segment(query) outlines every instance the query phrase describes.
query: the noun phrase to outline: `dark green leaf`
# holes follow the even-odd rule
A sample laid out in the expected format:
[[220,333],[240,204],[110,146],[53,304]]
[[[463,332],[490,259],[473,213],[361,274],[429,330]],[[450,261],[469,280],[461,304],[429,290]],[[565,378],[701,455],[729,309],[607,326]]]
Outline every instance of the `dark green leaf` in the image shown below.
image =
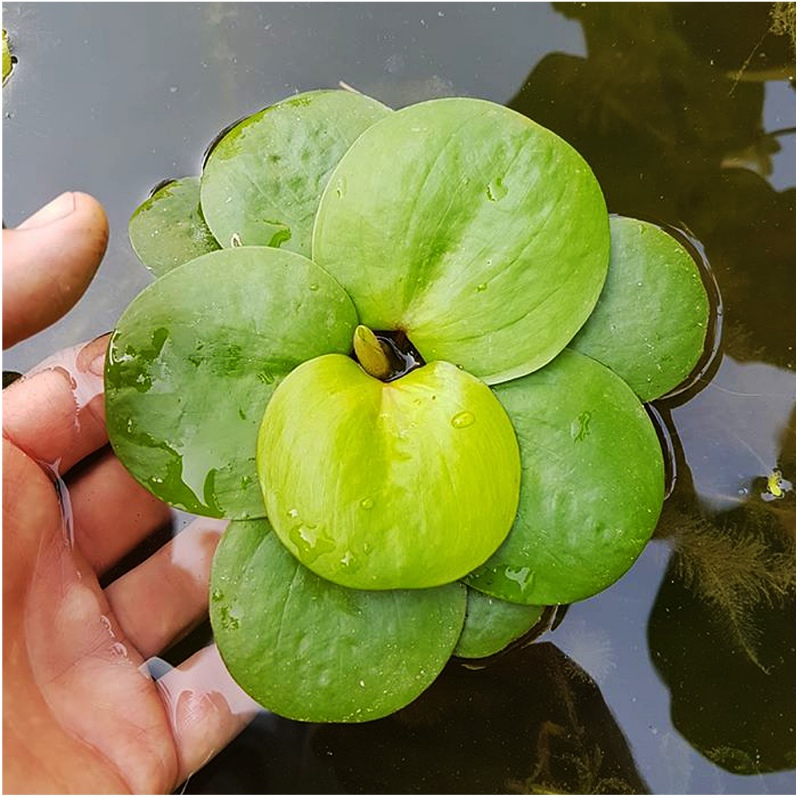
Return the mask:
[[137,257],[158,277],[175,267],[206,253],[219,249],[219,245],[205,223],[200,207],[200,178],[188,177],[172,181],[160,188],[135,210],[129,223],[129,238]]
[[465,580],[469,585],[509,601],[548,605],[563,604],[587,598],[612,584],[634,563],[656,526],[664,496],[664,466],[659,440],[646,412],[628,385],[603,365],[575,351],[567,350],[537,373],[495,388],[512,421],[519,440],[522,464],[522,483],[517,521],[499,551]]
[[363,131],[391,111],[377,101],[357,93],[340,90],[316,90],[285,99],[249,117],[234,127],[213,148],[203,169],[201,192],[203,212],[211,230],[224,248],[239,244],[281,247],[307,256],[311,256],[311,231],[320,196],[331,172],[349,146]]
[[255,470],[256,439],[261,417],[276,384],[298,364],[323,353],[348,352],[356,320],[353,305],[341,289],[321,268],[299,255],[268,248],[244,247],[209,253],[167,273],[144,290],[125,311],[112,338],[106,368],[106,416],[110,439],[119,458],[137,479],[159,497],[177,507],[202,515],[233,518],[265,515]]
[[608,276],[596,308],[571,344],[572,348],[589,355],[612,369],[629,383],[642,400],[647,401],[657,398],[679,385],[689,374],[702,354],[709,317],[709,301],[697,267],[691,256],[676,239],[655,225],[624,217],[613,217],[611,221],[611,256]]
[[216,553],[211,580],[210,615],[218,648],[235,681],[251,696],[274,713],[293,719],[322,722],[364,721],[383,717],[408,704],[428,687],[448,661],[463,624],[466,603],[464,586],[454,583],[431,589],[374,592],[348,589],[323,580],[298,563],[272,533],[266,520],[233,523],[227,530]]
[[466,658],[481,658],[497,653],[531,629],[540,618],[545,607],[541,606],[511,603],[496,597],[492,597],[470,587],[467,594],[467,603],[465,624],[455,648],[454,655]]

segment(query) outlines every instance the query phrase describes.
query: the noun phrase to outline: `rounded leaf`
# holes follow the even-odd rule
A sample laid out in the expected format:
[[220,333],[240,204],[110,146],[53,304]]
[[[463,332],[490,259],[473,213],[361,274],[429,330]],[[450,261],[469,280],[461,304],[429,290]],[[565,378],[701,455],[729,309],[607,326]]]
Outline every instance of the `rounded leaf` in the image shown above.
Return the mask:
[[695,261],[678,241],[656,225],[625,217],[612,217],[611,222],[611,255],[608,277],[595,309],[570,346],[608,366],[625,379],[644,402],[654,399],[676,387],[688,376],[703,352],[710,311],[709,300]]
[[160,187],[136,209],[129,222],[129,240],[139,260],[158,277],[178,266],[199,256],[219,249],[219,244],[205,223],[200,207],[200,178],[188,177],[171,181]]
[[411,702],[430,685],[448,661],[464,621],[466,589],[458,582],[430,589],[383,592],[356,591],[323,580],[295,560],[272,533],[265,519],[230,524],[215,555],[211,579],[210,617],[219,651],[235,681],[252,697],[274,713],[296,720],[319,722],[359,722],[386,716]]
[[657,523],[664,496],[664,464],[659,440],[647,413],[628,385],[608,368],[581,354],[568,349],[542,370],[494,389],[512,420],[520,445],[522,472],[519,510],[512,532],[494,555],[465,580],[469,585],[508,601],[546,605],[566,604],[593,595],[615,582],[634,562],[649,539]]
[[463,629],[454,651],[454,655],[465,658],[483,658],[499,652],[530,630],[541,617],[544,610],[544,606],[528,605],[508,602],[469,587],[467,595],[466,616]]
[[327,355],[301,365],[277,388],[265,412],[258,442],[257,465],[269,518],[280,539],[300,561],[326,579],[354,588],[375,589],[414,588],[439,585],[459,578],[487,559],[509,532],[518,504],[520,468],[518,445],[509,418],[489,388],[474,377],[445,362],[433,362],[387,384],[367,374],[358,363],[344,356]]
[[608,215],[598,183],[580,155],[556,135],[519,114],[490,102],[462,97],[427,101],[395,112],[368,129],[346,153],[332,175],[320,203],[313,235],[313,259],[338,279],[354,301],[362,323],[375,330],[403,330],[426,361],[446,360],[492,384],[526,374],[545,364],[564,348],[588,317],[599,296],[607,270],[609,244]]
[[268,248],[244,247],[212,252],[171,271],[145,289],[124,312],[110,341],[106,367],[106,419],[110,440],[118,457],[138,481],[173,506],[205,516],[234,518],[266,515],[255,471],[255,453],[258,428],[267,402],[278,382],[299,363],[324,353],[349,351],[352,333],[357,323],[352,303],[331,277],[305,257]]
[[373,99],[351,91],[335,90],[316,90],[285,99],[247,118],[235,126],[214,145],[203,168],[201,192],[203,213],[216,238],[226,247],[239,244],[281,247],[307,256],[311,255],[311,231],[320,196],[331,171],[354,140],[369,126],[389,113],[389,109]]

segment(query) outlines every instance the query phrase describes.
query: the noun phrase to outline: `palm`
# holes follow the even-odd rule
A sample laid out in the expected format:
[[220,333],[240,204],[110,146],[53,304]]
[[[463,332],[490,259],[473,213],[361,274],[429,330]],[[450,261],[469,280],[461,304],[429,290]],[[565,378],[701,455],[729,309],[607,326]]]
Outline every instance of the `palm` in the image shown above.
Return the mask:
[[[38,775],[48,791],[75,792],[163,791],[171,789],[178,780],[178,761],[172,730],[155,683],[138,669],[145,661],[117,621],[86,555],[67,544],[59,501],[44,470],[5,441],[3,457],[7,505],[4,509],[4,624],[6,643],[4,656],[5,714],[9,722],[4,738],[11,775],[5,777],[12,784],[17,769],[26,780]],[[52,753],[61,752],[66,758],[53,761]],[[18,751],[12,760],[8,748]]]
[[[89,370],[103,360],[104,339],[64,357],[65,364],[39,373],[5,390],[3,471],[4,493],[4,764],[6,787],[23,786],[45,792],[154,792],[170,790],[228,742],[246,722],[252,710],[224,672],[213,647],[199,653],[190,664],[154,683],[143,664],[192,627],[205,613],[209,565],[221,528],[220,522],[199,520],[146,561],[103,589],[97,579],[137,543],[169,519],[169,510],[132,480],[106,446],[101,379]],[[62,484],[62,494],[71,504],[71,515],[64,513],[55,482]],[[58,465],[67,482],[60,481],[46,464]]]

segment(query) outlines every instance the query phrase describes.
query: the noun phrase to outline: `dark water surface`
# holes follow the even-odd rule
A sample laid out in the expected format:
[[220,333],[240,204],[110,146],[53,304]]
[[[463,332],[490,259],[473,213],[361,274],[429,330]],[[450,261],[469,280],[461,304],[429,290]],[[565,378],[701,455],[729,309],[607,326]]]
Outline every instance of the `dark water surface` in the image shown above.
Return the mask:
[[13,226],[66,188],[89,191],[105,204],[112,228],[108,256],[80,305],[50,330],[6,352],[4,368],[24,371],[55,350],[109,330],[132,297],[151,280],[127,243],[127,219],[152,186],[164,178],[198,174],[207,143],[228,123],[294,92],[347,83],[395,107],[442,95],[472,95],[509,105],[559,133],[583,154],[600,179],[610,210],[675,227],[690,235],[719,283],[723,322],[706,370],[689,391],[655,403],[676,452],[678,475],[654,539],[632,570],[609,591],[569,608],[559,626],[533,643],[469,669],[455,660],[417,702],[388,719],[360,725],[304,725],[262,715],[229,748],[187,783],[186,792],[514,792],[795,793],[795,55],[790,36],[773,31],[772,4],[438,4],[133,4],[7,3],[3,19],[20,62],[3,94],[3,218]]

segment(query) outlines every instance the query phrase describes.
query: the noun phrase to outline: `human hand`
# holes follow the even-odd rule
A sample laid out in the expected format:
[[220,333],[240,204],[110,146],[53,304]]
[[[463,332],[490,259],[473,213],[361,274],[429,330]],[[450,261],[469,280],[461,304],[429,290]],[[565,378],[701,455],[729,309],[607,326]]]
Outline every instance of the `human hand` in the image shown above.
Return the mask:
[[[6,792],[66,793],[169,792],[216,753],[244,727],[258,707],[231,681],[213,645],[154,681],[147,663],[199,622],[206,612],[208,577],[211,559],[224,523],[197,519],[149,559],[103,588],[99,578],[138,543],[170,520],[170,511],[131,478],[108,448],[103,412],[102,375],[107,336],[51,358],[3,392],[3,773]],[[108,233],[103,209],[89,196],[72,192],[16,230],[3,231],[4,347],[55,321],[81,296],[102,258]]]

